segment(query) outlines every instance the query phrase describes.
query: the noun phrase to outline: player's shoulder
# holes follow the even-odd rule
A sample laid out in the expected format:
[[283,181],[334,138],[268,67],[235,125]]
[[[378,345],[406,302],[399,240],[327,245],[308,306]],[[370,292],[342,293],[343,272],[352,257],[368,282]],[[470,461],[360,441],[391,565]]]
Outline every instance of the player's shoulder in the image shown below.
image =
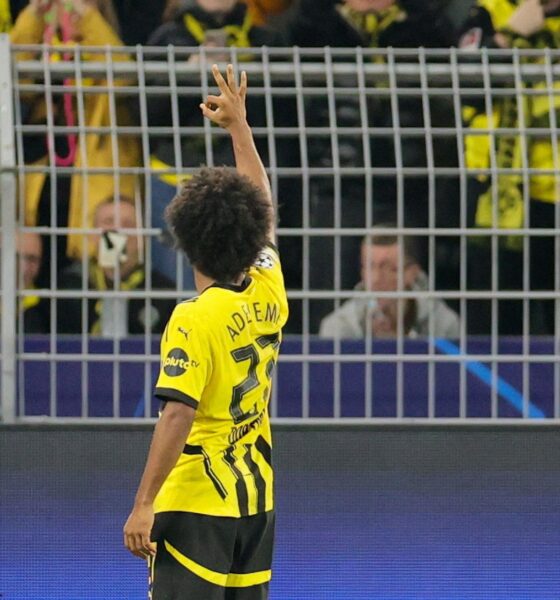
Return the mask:
[[253,264],[253,268],[266,271],[272,269],[280,264],[279,252],[276,246],[270,241],[267,245],[260,250]]
[[184,300],[178,303],[175,307],[173,312],[173,316],[187,315],[191,314],[195,314],[199,310],[198,305],[199,307],[200,296],[194,296],[194,297]]
[[197,322],[202,325],[206,322],[204,315],[204,307],[200,296],[196,296],[194,297],[183,301],[177,304],[174,309],[170,319],[170,323],[191,322]]
[[215,286],[211,286],[198,296],[180,303],[175,307],[171,320],[175,324],[193,326],[200,332],[204,331],[209,332],[215,331],[219,324],[219,320],[218,316],[223,310],[223,298],[211,293],[211,289]]
[[164,339],[166,343],[176,340],[191,342],[195,338],[199,340],[212,338],[214,326],[213,321],[209,316],[205,306],[199,297],[197,297],[177,304],[169,320],[164,333]]

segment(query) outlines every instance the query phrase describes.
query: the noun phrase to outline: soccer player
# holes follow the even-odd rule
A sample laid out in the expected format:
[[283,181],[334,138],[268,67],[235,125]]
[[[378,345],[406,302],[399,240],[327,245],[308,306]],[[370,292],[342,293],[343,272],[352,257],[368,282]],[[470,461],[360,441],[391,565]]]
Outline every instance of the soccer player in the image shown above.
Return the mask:
[[167,209],[166,217],[179,247],[185,251],[194,267],[197,297],[177,305],[163,335],[161,345],[161,368],[154,395],[164,401],[132,511],[124,527],[124,545],[136,556],[149,558],[153,600],[254,600],[267,598],[270,577],[274,525],[270,426],[268,412],[272,373],[278,356],[282,328],[288,317],[288,306],[278,254],[273,243],[275,234],[273,205],[268,177],[254,144],[245,109],[247,78],[244,71],[238,87],[231,64],[227,68],[227,82],[215,64],[212,71],[221,94],[208,96],[206,103],[200,105],[203,115],[230,132],[237,168],[204,168],[184,185]]

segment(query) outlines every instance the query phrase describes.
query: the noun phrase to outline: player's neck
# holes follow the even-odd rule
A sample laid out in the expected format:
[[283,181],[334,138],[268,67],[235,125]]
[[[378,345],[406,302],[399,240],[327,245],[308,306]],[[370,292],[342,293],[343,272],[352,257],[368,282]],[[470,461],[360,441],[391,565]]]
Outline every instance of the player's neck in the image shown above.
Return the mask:
[[215,283],[214,279],[207,276],[202,273],[195,268],[193,268],[194,278],[195,287],[198,294],[200,294],[207,288]]
[[[211,278],[200,272],[200,271],[193,267],[195,288],[198,294],[201,294],[204,290],[217,282],[215,279]],[[220,282],[218,283],[227,283],[235,285],[240,285],[243,281],[245,277],[245,273],[242,273],[232,281]]]

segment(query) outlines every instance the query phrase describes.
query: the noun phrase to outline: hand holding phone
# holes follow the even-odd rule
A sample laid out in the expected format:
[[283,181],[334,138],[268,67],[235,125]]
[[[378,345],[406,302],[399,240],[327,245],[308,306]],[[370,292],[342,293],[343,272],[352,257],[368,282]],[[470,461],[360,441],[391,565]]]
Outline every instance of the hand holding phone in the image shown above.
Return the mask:
[[126,247],[127,241],[127,236],[114,230],[108,230],[103,232],[99,239],[98,252],[98,263],[101,268],[115,268],[120,263],[124,263],[127,258],[127,251]]
[[205,36],[203,44],[206,46],[218,47],[219,48],[227,47],[228,37],[227,30],[223,29],[209,29],[205,31]]

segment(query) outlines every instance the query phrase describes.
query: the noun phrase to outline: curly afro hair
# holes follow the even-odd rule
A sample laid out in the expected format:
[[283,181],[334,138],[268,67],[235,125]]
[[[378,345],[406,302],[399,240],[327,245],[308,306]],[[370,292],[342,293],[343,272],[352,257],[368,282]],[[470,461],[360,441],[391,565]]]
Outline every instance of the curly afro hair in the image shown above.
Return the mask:
[[264,195],[249,179],[230,167],[203,168],[190,179],[183,183],[178,193],[166,209],[165,217],[178,247],[185,252],[192,264],[205,275],[219,282],[227,283],[237,277],[252,265],[261,249],[265,246],[272,217],[271,209]]

